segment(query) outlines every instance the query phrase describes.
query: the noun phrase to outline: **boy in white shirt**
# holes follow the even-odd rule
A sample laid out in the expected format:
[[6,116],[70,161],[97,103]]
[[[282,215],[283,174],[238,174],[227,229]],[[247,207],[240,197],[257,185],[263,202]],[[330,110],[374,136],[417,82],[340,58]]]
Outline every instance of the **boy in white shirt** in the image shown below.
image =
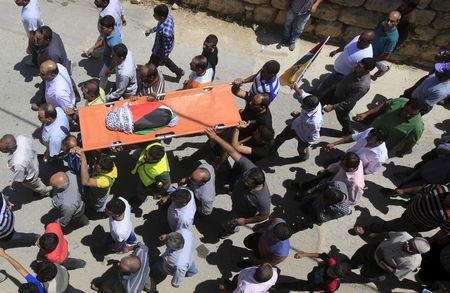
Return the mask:
[[133,230],[131,219],[131,208],[127,200],[121,197],[113,198],[113,199],[107,203],[105,212],[109,216],[109,220],[110,232],[109,241],[112,245],[111,244],[111,249],[116,252],[120,253],[126,253],[134,249],[135,244],[137,243],[137,239],[135,234]]

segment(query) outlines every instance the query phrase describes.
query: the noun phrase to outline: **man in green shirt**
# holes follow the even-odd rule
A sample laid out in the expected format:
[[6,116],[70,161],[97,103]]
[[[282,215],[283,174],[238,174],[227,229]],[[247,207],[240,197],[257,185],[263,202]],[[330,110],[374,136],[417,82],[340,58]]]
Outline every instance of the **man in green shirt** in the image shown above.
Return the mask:
[[409,153],[420,138],[424,130],[424,123],[419,111],[423,108],[423,102],[416,100],[411,100],[401,97],[396,99],[391,99],[363,113],[358,114],[352,119],[355,121],[363,121],[373,119],[372,125],[373,127],[384,128],[388,133],[388,137],[386,141],[386,145],[391,157],[402,157],[406,154]]
[[93,79],[86,81],[81,88],[82,89],[83,97],[86,101],[84,106],[90,106],[94,105],[103,104],[105,103],[105,91],[101,88],[99,86],[99,81],[96,79]]

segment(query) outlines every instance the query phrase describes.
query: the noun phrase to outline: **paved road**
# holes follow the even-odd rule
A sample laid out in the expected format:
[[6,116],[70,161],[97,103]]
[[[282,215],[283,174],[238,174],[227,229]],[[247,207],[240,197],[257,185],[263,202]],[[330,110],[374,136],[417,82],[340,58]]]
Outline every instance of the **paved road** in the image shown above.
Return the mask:
[[[228,82],[238,77],[245,77],[257,71],[264,62],[270,59],[278,59],[284,69],[313,46],[306,41],[293,53],[286,50],[276,50],[274,45],[266,46],[258,44],[257,39],[272,39],[262,34],[255,35],[252,30],[215,19],[202,13],[195,14],[181,10],[174,12],[176,21],[176,45],[172,59],[187,71],[191,57],[200,53],[203,39],[211,32],[219,36],[220,59],[217,74],[217,82]],[[36,85],[40,80],[22,61],[25,55],[26,39],[20,20],[20,11],[12,1],[3,1],[2,6],[2,17],[0,21],[0,37],[3,46],[0,62],[2,69],[0,73],[2,93],[0,109],[2,119],[1,134],[8,133],[32,135],[39,126],[36,114],[29,109],[29,101],[36,91]],[[362,209],[355,211],[351,216],[293,235],[291,242],[291,256],[279,266],[284,274],[304,278],[316,262],[307,259],[295,260],[292,255],[298,251],[332,251],[350,256],[363,242],[360,238],[348,236],[347,230],[353,226],[356,220],[367,219],[369,215],[392,219],[401,213],[401,207],[394,205],[387,206],[387,202],[378,191],[381,187],[391,187],[392,181],[382,176],[392,172],[388,171],[367,177],[368,190],[360,205]],[[81,60],[80,53],[96,39],[97,11],[90,0],[40,0],[45,22],[61,35],[73,64],[74,79],[79,83],[98,73],[96,64]],[[197,241],[196,246],[203,244],[210,252],[206,259],[196,255],[197,265],[200,271],[197,276],[187,279],[182,288],[173,291],[167,279],[160,287],[160,292],[215,292],[218,278],[222,275],[230,277],[237,269],[234,264],[243,250],[242,240],[252,230],[246,226],[237,234],[226,240],[220,240],[202,235],[213,227],[211,222],[198,223],[195,232]],[[272,201],[276,214],[288,213],[289,219],[295,214],[296,206],[291,203],[292,194],[282,184],[288,179],[303,179],[305,173],[313,174],[319,170],[314,158],[323,152],[320,147],[324,142],[331,141],[336,138],[323,136],[320,143],[312,149],[312,157],[308,162],[274,167],[275,172],[267,175],[270,188],[274,195]],[[91,279],[102,274],[107,269],[106,261],[97,261],[86,244],[92,242],[91,232],[103,228],[108,231],[107,220],[98,220],[68,235],[71,256],[85,259],[88,263],[85,269],[71,272],[71,285],[79,290],[90,292],[89,284]],[[146,25],[154,25],[151,9],[124,3],[128,24],[124,29],[124,41],[141,64],[148,60],[153,37],[145,38],[143,32]],[[355,108],[354,113],[365,110],[372,101],[385,97],[394,98],[425,73],[412,67],[393,65],[390,73],[373,85],[371,90]],[[12,196],[16,211],[16,230],[42,232],[41,217],[51,208],[50,199],[35,200],[27,191],[21,190]],[[402,159],[391,160],[388,164],[390,171],[400,166],[412,166],[432,145],[433,140],[443,132],[441,123],[449,113],[441,107],[437,107],[426,118],[426,132],[412,154]],[[154,200],[149,200],[144,204],[144,218],[132,218],[137,232],[151,249],[152,253],[157,253],[157,235],[165,230],[164,216],[157,212]],[[288,89],[283,89],[272,108],[276,133],[280,133],[291,111],[300,108]],[[334,48],[326,47],[323,53],[311,68],[306,77],[310,82],[328,71],[323,68],[334,61],[326,55]],[[11,254],[27,266],[37,254],[36,248],[10,249]],[[367,292],[374,290],[374,286],[343,284],[340,292]],[[218,214],[230,209],[230,198],[226,195],[219,195],[215,204]],[[172,151],[185,142],[195,143],[206,140],[201,136],[196,138],[176,139],[167,148]],[[280,152],[281,156],[289,157],[295,154],[295,146],[292,140],[281,147]],[[325,126],[332,129],[337,128],[337,122],[333,113],[325,116]],[[0,292],[14,292],[16,288],[12,281],[8,280],[0,285]],[[9,184],[9,172],[3,167],[0,186],[4,187]],[[174,155],[187,156],[196,149],[189,148],[173,151]],[[0,260],[0,268],[4,268],[13,276],[20,279],[10,266]],[[167,88],[171,90],[179,89],[180,84],[168,83]],[[0,166],[6,166],[6,155],[0,157]],[[122,181],[120,188],[127,188],[130,182]],[[35,146],[42,152],[43,148],[36,139]]]

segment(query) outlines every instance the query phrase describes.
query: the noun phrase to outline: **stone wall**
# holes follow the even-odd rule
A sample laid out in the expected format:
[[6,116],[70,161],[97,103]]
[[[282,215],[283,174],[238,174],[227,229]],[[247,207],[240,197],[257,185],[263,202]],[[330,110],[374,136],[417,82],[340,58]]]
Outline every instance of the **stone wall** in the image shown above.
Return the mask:
[[[381,20],[385,18],[388,12],[399,6],[402,0],[324,0],[305,28],[305,34],[315,36],[331,36],[334,40],[344,43],[365,29],[372,29]],[[450,0],[421,0],[417,14],[416,26],[414,33],[395,53],[394,60],[423,65],[430,65],[434,55],[438,50],[450,47]],[[184,4],[201,9],[205,9],[238,20],[243,20],[249,23],[259,23],[279,26],[283,25],[290,0],[180,0]]]

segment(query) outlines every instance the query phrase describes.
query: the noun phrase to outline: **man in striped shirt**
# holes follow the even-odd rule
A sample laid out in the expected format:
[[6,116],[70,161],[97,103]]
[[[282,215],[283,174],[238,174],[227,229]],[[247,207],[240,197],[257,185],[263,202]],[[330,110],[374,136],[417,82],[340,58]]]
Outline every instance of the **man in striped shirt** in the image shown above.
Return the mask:
[[0,246],[3,247],[8,247],[8,248],[24,246],[33,246],[39,237],[39,235],[34,233],[28,233],[16,232],[14,229],[14,224],[15,220],[14,215],[11,209],[13,204],[9,202],[7,198],[2,194],[0,194]]
[[355,227],[356,234],[373,233],[380,233],[390,231],[394,231],[398,232],[405,231],[409,233],[426,232],[438,228],[442,229],[431,238],[435,240],[450,234],[450,183],[441,185],[437,184],[433,185],[419,186],[401,189],[396,189],[391,196],[413,197],[410,202],[405,211],[400,218],[395,219],[388,221],[377,222],[372,224],[368,227]]
[[[269,97],[269,102],[272,102],[276,97],[281,86],[279,80],[278,73],[280,69],[280,64],[274,60],[270,60],[264,64],[260,71],[257,73],[244,79],[238,78],[233,82],[232,91],[235,95],[246,100],[248,100],[257,94],[267,94]],[[245,83],[249,83],[252,82],[252,85],[249,91],[245,91],[241,89],[241,85]]]

